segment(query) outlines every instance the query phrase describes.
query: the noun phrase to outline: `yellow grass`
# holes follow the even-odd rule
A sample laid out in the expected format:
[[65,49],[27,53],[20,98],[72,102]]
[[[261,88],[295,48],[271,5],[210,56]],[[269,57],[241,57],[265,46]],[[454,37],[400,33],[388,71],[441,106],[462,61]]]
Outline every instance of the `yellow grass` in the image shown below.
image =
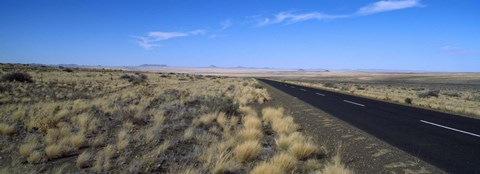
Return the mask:
[[19,152],[21,156],[25,158],[29,156],[30,156],[30,155],[34,149],[38,146],[36,141],[31,141],[25,144],[22,144],[19,149]]
[[248,140],[250,141],[246,141],[240,144],[234,149],[234,153],[237,160],[241,162],[244,162],[250,160],[255,159],[261,151],[262,149],[258,141],[252,140]]
[[243,129],[238,133],[240,138],[244,141],[253,140],[259,140],[263,138],[263,134],[259,129],[249,128],[245,128],[247,129]]
[[228,123],[227,117],[226,117],[225,113],[219,113],[216,120],[217,122],[222,128],[226,128]]
[[71,136],[70,140],[72,147],[77,148],[81,147],[84,143],[85,141],[85,137],[83,133],[78,133],[78,134]]
[[283,118],[274,120],[272,124],[272,129],[276,132],[280,134],[287,134],[287,135],[294,132],[298,130],[299,126],[293,122],[293,118],[289,116]]
[[277,138],[275,142],[276,142],[277,147],[282,150],[288,150],[288,149],[293,143],[298,142],[303,142],[305,141],[305,137],[300,133],[299,132],[295,132],[288,135],[280,134],[278,138]]
[[127,132],[126,130],[122,130],[118,133],[117,140],[117,149],[119,150],[123,150],[128,146],[129,142],[129,140],[127,138]]
[[244,127],[248,129],[261,129],[262,124],[260,119],[255,116],[252,116],[248,115],[250,116],[245,116],[243,120]]
[[45,148],[45,153],[48,158],[51,159],[57,158],[62,156],[65,150],[65,147],[63,147],[60,145],[52,144],[54,145],[50,145]]
[[[140,76],[133,72],[104,70],[86,70],[74,68],[74,72],[65,72],[57,67],[44,68],[13,65],[28,72],[36,80],[32,84],[0,82],[0,87],[7,86],[7,92],[0,94],[0,127],[14,126],[12,133],[2,133],[16,136],[2,139],[4,143],[0,145],[7,161],[0,163],[0,168],[6,168],[23,173],[41,170],[46,173],[149,173],[161,171],[187,173],[241,173],[250,172],[290,173],[300,171],[310,173],[315,171],[304,167],[289,150],[293,145],[292,141],[304,141],[307,137],[297,135],[292,117],[285,115],[282,108],[272,108],[274,113],[269,113],[268,109],[263,110],[262,115],[258,114],[255,103],[262,103],[269,100],[268,91],[255,80],[246,78],[212,77],[185,74],[149,73],[139,72],[149,77],[145,83],[134,84],[119,77],[126,74],[136,77]],[[216,105],[240,107],[227,115],[224,110],[210,104]],[[263,170],[259,166],[263,161],[276,168]],[[0,65],[2,71],[10,71],[10,65]],[[268,153],[263,153],[263,145],[269,148]],[[307,161],[315,156],[311,155],[302,160]],[[274,126],[276,131],[267,133]],[[173,153],[182,153],[181,157]]]
[[186,140],[188,140],[192,138],[194,132],[194,128],[193,127],[189,127],[189,128],[185,130],[183,139]]
[[297,163],[297,159],[290,154],[286,153],[281,153],[277,154],[271,158],[270,163],[271,163],[284,171],[291,171],[296,168]]
[[317,153],[318,149],[316,145],[310,142],[295,142],[289,147],[288,151],[295,157],[300,160],[308,157]]
[[43,156],[43,153],[42,153],[38,151],[33,151],[27,159],[27,161],[31,164],[39,163]]
[[199,120],[200,124],[205,125],[207,125],[216,119],[217,115],[218,114],[210,113],[208,114],[204,114],[206,115],[201,116]]
[[265,120],[267,122],[271,123],[275,120],[279,119],[283,117],[284,109],[282,108],[277,108],[267,107],[262,110],[263,120]]
[[250,172],[250,174],[283,174],[284,172],[283,170],[276,165],[274,165],[270,163],[265,162],[261,162],[261,163],[254,167]]
[[92,157],[92,156],[89,152],[85,151],[83,151],[78,157],[76,161],[76,166],[80,168],[82,168],[86,167],[90,165],[90,161]]
[[15,125],[9,125],[4,123],[0,123],[0,134],[5,135],[9,135],[13,133],[15,129]]
[[345,167],[345,165],[341,163],[340,157],[338,153],[336,156],[334,156],[332,160],[326,164],[322,170],[317,172],[319,174],[352,174],[355,173],[351,170]]

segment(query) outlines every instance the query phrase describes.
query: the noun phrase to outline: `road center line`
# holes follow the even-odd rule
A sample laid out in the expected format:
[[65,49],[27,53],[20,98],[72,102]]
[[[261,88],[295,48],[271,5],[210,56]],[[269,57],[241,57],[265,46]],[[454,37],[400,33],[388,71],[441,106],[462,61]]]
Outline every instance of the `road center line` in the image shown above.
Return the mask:
[[320,93],[316,93],[316,95],[325,96],[325,95]]
[[473,136],[478,137],[480,138],[480,135],[476,134],[461,130],[449,127],[434,123],[422,120],[419,121],[421,122],[435,126],[451,130],[466,134]]
[[365,107],[365,105],[354,102],[346,100],[342,100],[345,102],[356,105],[360,106]]

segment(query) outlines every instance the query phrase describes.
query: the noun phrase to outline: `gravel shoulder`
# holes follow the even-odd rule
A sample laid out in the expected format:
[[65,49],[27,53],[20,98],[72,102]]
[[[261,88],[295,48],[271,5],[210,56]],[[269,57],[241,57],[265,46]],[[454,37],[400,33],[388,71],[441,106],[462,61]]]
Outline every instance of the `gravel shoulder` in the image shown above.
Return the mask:
[[319,144],[327,147],[328,151],[328,156],[333,156],[337,148],[341,143],[342,162],[356,173],[445,173],[445,172],[415,157],[415,154],[409,154],[374,137],[357,128],[352,126],[333,116],[294,97],[287,94],[262,82],[259,82],[267,87],[268,91],[272,98],[268,105],[276,107],[281,107],[285,108],[286,112],[294,117],[296,123],[300,125],[305,133],[313,137]]

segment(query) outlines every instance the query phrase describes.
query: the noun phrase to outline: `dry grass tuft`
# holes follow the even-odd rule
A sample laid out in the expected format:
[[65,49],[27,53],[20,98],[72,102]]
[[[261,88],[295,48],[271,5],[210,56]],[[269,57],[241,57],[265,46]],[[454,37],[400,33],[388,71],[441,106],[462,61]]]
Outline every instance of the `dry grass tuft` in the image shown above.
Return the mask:
[[19,149],[19,152],[22,157],[26,158],[30,156],[33,150],[37,148],[37,146],[38,146],[36,141],[31,141],[25,144],[22,144]]
[[182,166],[180,167],[175,169],[171,169],[169,173],[180,174],[196,174],[201,173],[198,169],[192,166]]
[[129,142],[128,138],[127,137],[127,130],[122,130],[118,133],[117,140],[117,149],[119,150],[123,150],[128,146]]
[[4,123],[0,123],[0,134],[5,135],[9,135],[13,133],[15,129],[15,125],[9,125]]
[[167,150],[171,145],[170,141],[167,140],[164,142],[153,151],[154,156],[158,157],[161,154]]
[[317,153],[318,151],[318,149],[316,145],[310,142],[305,142],[296,142],[291,145],[288,150],[290,153],[298,159],[301,160],[311,156]]
[[39,162],[40,162],[41,158],[42,160],[43,155],[44,154],[38,151],[33,151],[27,159],[27,161],[31,164],[35,164]]
[[227,117],[226,117],[225,113],[219,113],[217,118],[217,122],[222,128],[226,128],[228,123]]
[[279,119],[283,117],[284,109],[282,108],[277,108],[267,107],[262,110],[263,120],[264,120],[269,123],[271,123],[275,120]]
[[322,166],[320,162],[318,161],[320,160],[314,159],[310,159],[306,161],[305,161],[304,165],[306,169],[313,171],[319,170]]
[[103,155],[107,158],[109,158],[113,157],[113,156],[115,153],[116,152],[115,149],[114,145],[106,145],[108,146],[104,147],[103,151]]
[[209,124],[216,119],[217,115],[218,114],[210,113],[208,114],[206,114],[200,117],[199,120],[198,120],[201,125],[207,125]]
[[44,137],[44,141],[46,145],[49,145],[57,143],[58,139],[59,140],[61,133],[60,135],[60,130],[58,129],[49,129],[48,128],[47,133]]
[[62,156],[64,152],[65,148],[60,145],[52,144],[54,145],[50,145],[45,148],[45,153],[48,158],[51,159],[57,158]]
[[239,111],[244,115],[249,116],[253,116],[257,117],[258,115],[256,111],[250,107],[246,106],[241,106],[240,108],[239,106]]
[[[204,170],[209,171],[212,173],[223,173],[236,170],[240,165],[235,159],[233,153],[229,149],[233,147],[235,143],[235,139],[229,139],[223,142],[216,142],[204,147],[205,148],[202,153],[198,156],[198,160],[201,161],[202,166]],[[208,135],[204,135],[206,136],[201,138],[208,141],[212,141],[214,138]]]
[[291,170],[295,169],[297,163],[297,159],[290,154],[286,153],[279,153],[281,154],[277,154],[271,158],[270,163],[280,168],[284,171],[293,171]]
[[243,119],[243,123],[245,128],[250,129],[261,129],[262,123],[261,125],[261,120],[255,116],[245,116]]
[[85,141],[85,137],[83,133],[79,133],[70,137],[70,142],[72,146],[73,147],[77,149],[83,145]]
[[263,138],[263,132],[258,129],[250,128],[246,128],[248,129],[243,129],[239,132],[239,136],[243,141],[254,140],[259,140]]
[[234,149],[234,153],[236,158],[239,162],[244,162],[256,158],[260,152],[261,152],[262,148],[258,141],[252,140],[248,140],[250,141],[246,141],[241,144],[240,144]]
[[322,170],[315,173],[322,174],[353,174],[354,172],[349,169],[345,167],[345,165],[341,163],[341,160],[339,154],[337,154],[337,155],[333,157],[332,161],[326,164]]
[[106,138],[105,134],[100,134],[102,135],[97,135],[93,141],[92,144],[92,146],[96,147],[100,146],[104,144],[107,137]]
[[304,142],[305,140],[305,136],[298,132],[294,132],[289,135],[280,134],[278,138],[277,140],[276,138],[276,144],[279,149],[284,150],[288,150],[288,149],[293,143],[298,142]]
[[261,163],[255,166],[250,172],[250,174],[283,174],[284,172],[276,165],[274,165],[270,163],[265,162],[261,162]]
[[78,157],[76,161],[76,166],[80,168],[84,168],[89,166],[90,165],[90,161],[92,157],[92,156],[89,152],[85,151],[81,153]]
[[79,128],[82,130],[87,130],[88,126],[88,122],[90,118],[90,116],[86,113],[84,113],[78,116]]
[[155,114],[153,118],[154,124],[155,127],[158,128],[162,127],[162,126],[164,122],[165,118],[163,114],[163,113],[159,114]]
[[95,162],[93,166],[93,170],[98,173],[100,173],[103,169],[103,164],[106,163],[104,162],[109,160],[107,159],[105,159],[103,152],[98,152],[95,157]]
[[296,131],[299,129],[299,126],[293,122],[293,117],[289,116],[286,117],[274,120],[272,123],[272,129],[279,134],[287,134],[287,135]]
[[194,133],[194,129],[193,127],[189,127],[189,128],[185,130],[183,138],[184,140],[188,140],[191,139]]

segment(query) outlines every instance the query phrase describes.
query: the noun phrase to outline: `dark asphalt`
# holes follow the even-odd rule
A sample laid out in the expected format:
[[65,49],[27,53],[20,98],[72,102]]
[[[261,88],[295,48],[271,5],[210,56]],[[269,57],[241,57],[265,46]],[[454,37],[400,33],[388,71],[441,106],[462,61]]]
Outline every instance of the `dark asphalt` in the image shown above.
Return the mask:
[[328,91],[295,85],[288,84],[264,79],[258,79],[288,94],[304,101],[380,139],[449,173],[480,173],[480,120],[423,109],[374,100]]

